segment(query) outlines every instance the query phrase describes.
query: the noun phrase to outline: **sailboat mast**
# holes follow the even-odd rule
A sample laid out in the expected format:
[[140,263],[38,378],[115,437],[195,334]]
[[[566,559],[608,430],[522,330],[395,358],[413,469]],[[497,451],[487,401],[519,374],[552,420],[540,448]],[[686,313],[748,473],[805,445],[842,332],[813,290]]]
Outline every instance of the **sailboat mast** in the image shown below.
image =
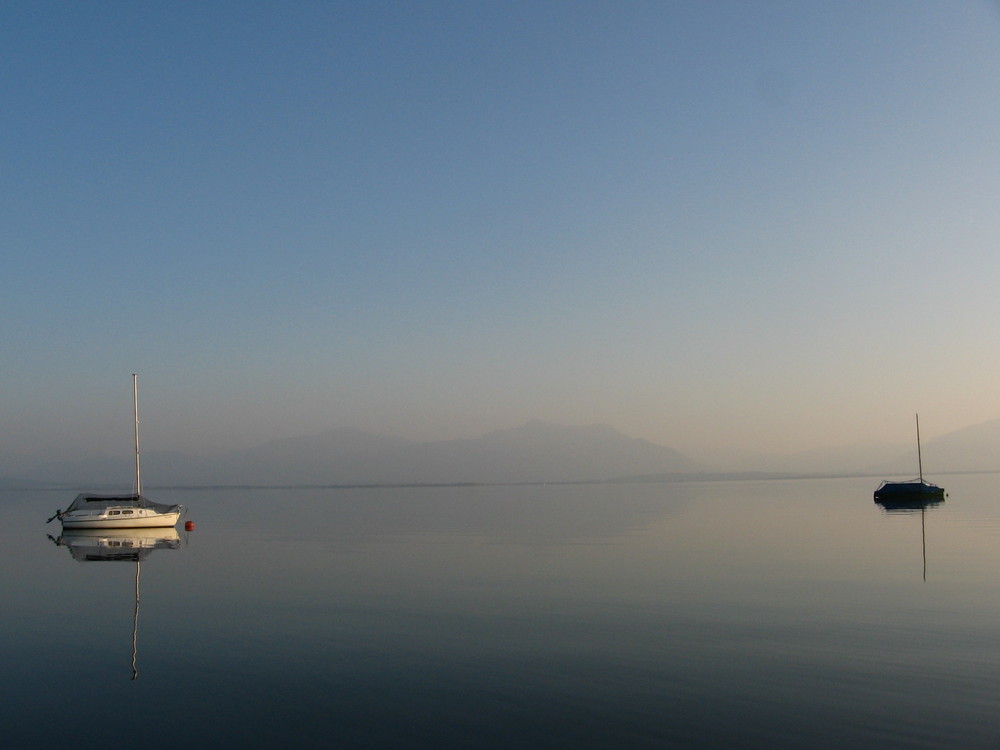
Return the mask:
[[918,461],[919,479],[922,485],[923,482],[922,471],[922,460],[920,443],[919,420],[919,415],[917,414],[915,415],[916,421],[916,435],[917,439]]
[[138,401],[137,392],[137,374],[132,373],[133,383],[134,419],[135,451],[135,480],[136,496],[141,495],[142,490],[140,476],[140,460],[139,437]]

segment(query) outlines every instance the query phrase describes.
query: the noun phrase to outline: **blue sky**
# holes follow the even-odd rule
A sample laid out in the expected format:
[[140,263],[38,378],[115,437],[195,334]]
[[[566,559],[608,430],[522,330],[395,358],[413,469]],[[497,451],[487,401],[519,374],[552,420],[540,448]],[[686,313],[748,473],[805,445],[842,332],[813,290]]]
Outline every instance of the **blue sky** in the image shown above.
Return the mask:
[[907,441],[915,410],[929,436],[1000,416],[997,388],[1000,257],[1000,7],[993,2],[403,2],[5,3],[0,12],[2,202],[3,434],[0,470],[44,450],[55,456],[116,449],[130,437],[130,372],[139,372],[147,449],[212,451],[345,425],[417,439],[468,437],[538,418],[565,424],[608,423],[626,433],[696,453],[700,446],[784,451],[869,440]]

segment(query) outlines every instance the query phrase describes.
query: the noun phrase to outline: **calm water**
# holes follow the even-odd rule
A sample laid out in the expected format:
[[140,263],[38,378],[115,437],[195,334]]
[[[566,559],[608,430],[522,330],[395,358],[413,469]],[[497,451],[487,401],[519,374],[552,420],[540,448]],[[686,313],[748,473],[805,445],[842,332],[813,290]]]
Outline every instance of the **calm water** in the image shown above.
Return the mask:
[[885,513],[870,500],[876,479],[630,485],[328,490],[149,491],[155,501],[185,503],[196,530],[149,552],[141,563],[139,614],[135,614],[136,562],[78,561],[88,550],[53,544],[60,528],[44,520],[72,499],[73,492],[0,492],[4,616],[0,625],[3,672],[2,727],[11,746],[175,748],[180,743],[239,748],[1000,748],[1000,475],[934,476],[950,493],[947,503],[924,513]]

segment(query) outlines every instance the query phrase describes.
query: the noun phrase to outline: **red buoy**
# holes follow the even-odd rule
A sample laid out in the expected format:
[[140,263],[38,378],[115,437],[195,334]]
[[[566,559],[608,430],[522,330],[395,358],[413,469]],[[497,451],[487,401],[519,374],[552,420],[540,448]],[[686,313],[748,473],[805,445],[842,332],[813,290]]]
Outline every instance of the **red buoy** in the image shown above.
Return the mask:
[[194,522],[190,521],[187,521],[184,526],[185,531],[189,532],[194,530],[195,526]]

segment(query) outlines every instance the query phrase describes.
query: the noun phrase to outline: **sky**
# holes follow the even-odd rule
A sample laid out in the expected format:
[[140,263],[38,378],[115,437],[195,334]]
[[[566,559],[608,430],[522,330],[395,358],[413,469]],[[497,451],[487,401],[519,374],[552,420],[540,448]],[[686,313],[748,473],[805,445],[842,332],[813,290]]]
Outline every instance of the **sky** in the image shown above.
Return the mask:
[[570,425],[602,423],[695,456],[707,449],[786,452],[869,441],[908,442],[917,411],[925,438],[1000,417],[1000,138],[1000,3],[972,0],[577,2],[11,2],[0,5],[0,344],[2,355],[0,470],[13,471],[35,459],[127,450],[131,440],[131,373],[138,372],[144,448],[209,453],[345,426],[422,441],[472,437],[537,419]]

